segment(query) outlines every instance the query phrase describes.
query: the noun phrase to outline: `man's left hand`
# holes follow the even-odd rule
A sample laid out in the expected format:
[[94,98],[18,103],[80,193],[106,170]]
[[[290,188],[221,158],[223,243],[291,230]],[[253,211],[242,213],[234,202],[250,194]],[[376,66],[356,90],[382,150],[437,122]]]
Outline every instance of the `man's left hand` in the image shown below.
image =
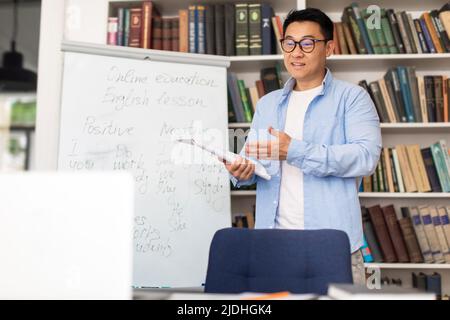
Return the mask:
[[266,160],[286,160],[291,139],[289,135],[281,131],[276,130],[270,126],[268,132],[277,139],[274,140],[264,141],[249,142],[246,146],[245,152],[246,156],[253,157],[257,159]]

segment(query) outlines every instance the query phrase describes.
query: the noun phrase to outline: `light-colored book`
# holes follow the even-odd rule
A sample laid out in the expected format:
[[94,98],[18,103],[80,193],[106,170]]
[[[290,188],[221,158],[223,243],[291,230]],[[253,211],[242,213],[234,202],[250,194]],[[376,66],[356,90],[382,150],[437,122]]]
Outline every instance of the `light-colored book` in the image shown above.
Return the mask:
[[450,254],[449,247],[441,222],[440,216],[436,207],[432,206],[429,207],[434,228],[435,228],[440,247],[446,263],[450,263]]
[[418,207],[419,211],[422,221],[424,228],[425,233],[432,252],[433,260],[437,263],[444,263],[445,261],[444,257],[442,253],[437,234],[433,224],[429,207],[425,205]]

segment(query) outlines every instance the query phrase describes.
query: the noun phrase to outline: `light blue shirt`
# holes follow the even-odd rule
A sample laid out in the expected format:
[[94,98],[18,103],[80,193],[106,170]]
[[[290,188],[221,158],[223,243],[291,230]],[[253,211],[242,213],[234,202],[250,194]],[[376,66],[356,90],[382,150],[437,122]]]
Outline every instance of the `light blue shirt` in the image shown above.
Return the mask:
[[[362,87],[343,81],[335,79],[327,68],[322,90],[310,103],[305,115],[302,140],[292,139],[289,147],[286,162],[291,165],[296,166],[303,171],[304,187],[304,229],[333,229],[345,231],[349,237],[352,252],[358,250],[363,244],[362,220],[358,192],[358,188],[363,176],[371,175],[377,167],[382,145],[379,119],[374,105],[369,95]],[[270,126],[282,132],[284,128],[289,98],[295,84],[295,79],[290,78],[282,89],[274,91],[261,98],[257,105],[247,142],[277,139],[267,132]],[[236,187],[257,183],[256,210],[255,228],[274,228],[280,196],[281,160],[258,160],[265,166],[272,179],[268,181],[254,175],[246,181],[238,181],[231,175],[231,180]],[[244,155],[244,148],[240,155]]]

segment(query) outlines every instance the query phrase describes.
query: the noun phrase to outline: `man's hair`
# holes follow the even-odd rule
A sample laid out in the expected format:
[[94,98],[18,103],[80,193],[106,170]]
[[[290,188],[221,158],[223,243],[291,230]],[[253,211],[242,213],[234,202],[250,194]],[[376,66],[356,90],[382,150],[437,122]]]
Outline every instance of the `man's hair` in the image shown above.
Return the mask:
[[311,21],[316,23],[320,25],[321,31],[326,40],[332,40],[333,38],[334,26],[332,20],[322,11],[318,9],[314,8],[309,8],[301,10],[291,10],[288,14],[284,22],[283,27],[283,35],[285,35],[287,27],[294,22],[298,22]]

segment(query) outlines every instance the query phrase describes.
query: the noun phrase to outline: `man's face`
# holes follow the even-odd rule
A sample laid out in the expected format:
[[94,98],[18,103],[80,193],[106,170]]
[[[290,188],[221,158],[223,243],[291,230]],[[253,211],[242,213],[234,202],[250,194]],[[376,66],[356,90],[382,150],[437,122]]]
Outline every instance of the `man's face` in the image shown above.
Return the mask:
[[[326,42],[322,41],[314,43],[314,49],[308,53],[303,52],[297,45],[293,51],[288,53],[284,51],[284,63],[287,70],[291,76],[297,80],[308,80],[313,78],[325,68],[326,58],[332,54],[334,47],[333,41]],[[286,30],[285,37],[283,38],[301,42],[302,39],[313,39],[324,40],[325,38],[321,31],[320,25],[317,23],[309,21],[302,22],[294,22],[290,24]]]

